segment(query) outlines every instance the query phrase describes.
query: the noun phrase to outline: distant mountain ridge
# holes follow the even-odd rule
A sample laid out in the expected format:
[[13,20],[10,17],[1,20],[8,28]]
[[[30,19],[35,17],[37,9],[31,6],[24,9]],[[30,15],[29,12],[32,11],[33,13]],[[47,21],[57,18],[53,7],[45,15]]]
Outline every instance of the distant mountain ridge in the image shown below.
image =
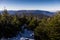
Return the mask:
[[[42,15],[40,14],[48,16],[52,16],[56,13],[54,12],[52,12],[40,10],[18,10],[16,11],[12,10],[8,10],[7,9],[8,13],[13,14],[17,13],[20,14],[24,13],[29,14],[30,13],[34,15]],[[2,12],[1,10],[0,13]]]

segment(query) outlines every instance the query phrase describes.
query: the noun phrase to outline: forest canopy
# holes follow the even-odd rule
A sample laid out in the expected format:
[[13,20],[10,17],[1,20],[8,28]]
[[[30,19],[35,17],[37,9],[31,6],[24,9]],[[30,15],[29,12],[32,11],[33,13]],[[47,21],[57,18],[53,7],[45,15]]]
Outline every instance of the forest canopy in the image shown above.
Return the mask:
[[27,15],[23,13],[23,15],[18,15],[17,13],[14,15],[10,15],[7,10],[4,10],[0,15],[0,38],[4,37],[5,38],[10,38],[15,37],[18,33],[23,31],[22,28],[22,27],[25,23],[26,25],[25,29],[26,27],[29,31],[30,30],[34,31],[34,36],[35,40],[60,40],[60,12],[57,12],[56,15],[55,15],[51,17],[47,17],[43,16],[44,17],[40,18],[37,16],[33,16],[31,13],[30,16],[25,16]]

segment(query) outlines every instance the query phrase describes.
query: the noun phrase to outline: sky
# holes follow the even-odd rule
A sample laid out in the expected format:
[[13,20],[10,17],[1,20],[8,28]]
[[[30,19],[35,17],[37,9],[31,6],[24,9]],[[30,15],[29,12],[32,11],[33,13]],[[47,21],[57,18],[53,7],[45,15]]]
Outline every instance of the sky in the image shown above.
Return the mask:
[[3,10],[5,8],[8,10],[40,10],[53,11],[59,11],[60,9],[60,0],[0,0],[0,10]]

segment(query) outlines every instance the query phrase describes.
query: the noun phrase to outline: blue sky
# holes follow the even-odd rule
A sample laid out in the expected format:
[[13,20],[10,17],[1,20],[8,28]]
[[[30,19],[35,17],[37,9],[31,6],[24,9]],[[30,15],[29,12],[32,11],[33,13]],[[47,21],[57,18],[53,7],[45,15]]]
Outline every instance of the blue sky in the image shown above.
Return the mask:
[[1,10],[5,9],[3,8],[6,7],[6,9],[11,10],[44,10],[51,11],[55,11],[60,10],[60,0],[0,0],[0,10]]

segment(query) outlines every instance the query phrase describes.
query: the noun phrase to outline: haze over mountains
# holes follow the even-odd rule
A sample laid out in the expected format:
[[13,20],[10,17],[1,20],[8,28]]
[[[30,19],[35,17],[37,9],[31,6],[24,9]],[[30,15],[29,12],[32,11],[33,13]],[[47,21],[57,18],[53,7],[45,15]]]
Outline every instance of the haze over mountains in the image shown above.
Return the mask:
[[[16,10],[18,11],[12,10],[7,10],[9,14],[15,14],[16,13],[20,14],[25,13],[27,15],[31,13],[31,14],[36,15],[41,15],[52,16],[56,13],[54,12],[52,12],[40,10]],[[0,11],[1,14],[3,11]]]

